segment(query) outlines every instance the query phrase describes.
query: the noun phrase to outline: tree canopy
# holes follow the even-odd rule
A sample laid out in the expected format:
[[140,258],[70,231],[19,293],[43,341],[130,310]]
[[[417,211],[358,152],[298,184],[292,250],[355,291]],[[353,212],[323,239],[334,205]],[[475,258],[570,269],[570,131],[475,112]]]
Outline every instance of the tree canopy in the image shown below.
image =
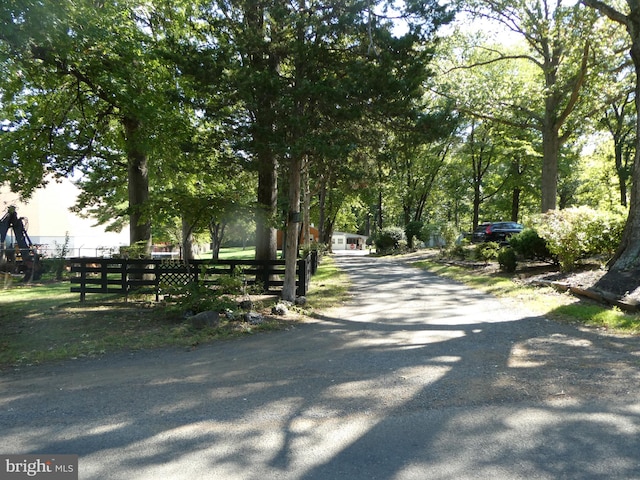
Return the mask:
[[[326,243],[335,228],[351,228],[368,235],[387,226],[452,221],[460,231],[468,231],[484,220],[522,220],[538,212],[590,201],[585,170],[606,165],[617,181],[606,181],[600,198],[615,198],[635,212],[637,174],[637,79],[630,75],[629,47],[637,69],[635,7],[590,0],[570,5],[557,0],[461,0],[447,4],[433,0],[358,0],[349,2],[269,0],[159,0],[151,3],[138,0],[10,0],[0,5],[0,126],[0,179],[27,199],[34,189],[57,176],[74,176],[82,190],[75,210],[117,228],[129,223],[131,243],[142,242],[149,251],[153,239],[177,230],[187,256],[192,235],[209,235],[216,251],[229,224],[255,225],[256,258],[276,258],[276,228],[287,232],[287,268],[294,268],[302,224],[316,223]],[[506,43],[470,28],[469,20],[447,28],[457,8],[460,17],[499,26],[518,40]],[[635,217],[631,214],[624,246],[634,243]],[[630,35],[621,35],[614,22],[624,25]]]

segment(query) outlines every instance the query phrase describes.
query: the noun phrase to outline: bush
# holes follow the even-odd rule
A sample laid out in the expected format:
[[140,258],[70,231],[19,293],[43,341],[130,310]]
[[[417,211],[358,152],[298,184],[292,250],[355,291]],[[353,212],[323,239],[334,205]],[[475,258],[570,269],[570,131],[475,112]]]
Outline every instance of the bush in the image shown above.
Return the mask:
[[538,235],[537,231],[531,228],[525,228],[522,232],[511,237],[509,243],[515,254],[518,254],[525,259],[534,260],[549,260],[553,257],[547,246],[546,241]]
[[436,223],[424,224],[418,238],[425,243],[445,248],[451,250],[460,237],[460,233],[454,223],[450,222],[445,222],[443,223]]
[[511,247],[507,247],[500,250],[497,257],[499,265],[501,270],[508,273],[513,273],[516,271],[517,263],[517,258],[515,250]]
[[399,249],[400,247],[401,241],[405,241],[405,233],[402,228],[393,226],[394,227],[387,227],[383,229],[374,237],[374,241],[376,248],[379,253],[383,253]]
[[469,252],[465,247],[465,245],[461,244],[454,244],[448,251],[448,255],[453,258],[456,258],[460,260],[465,260],[467,257]]
[[175,303],[177,308],[184,314],[189,313],[194,315],[206,311],[216,311],[221,312],[227,309],[232,309],[236,307],[236,302],[230,298],[221,295],[213,289],[203,284],[193,282],[185,285],[166,287],[163,289]]
[[414,247],[413,243],[414,237],[419,240],[423,240],[421,237],[421,233],[424,225],[422,221],[413,221],[408,223],[405,227],[405,233],[407,241],[408,248],[412,249]]
[[591,255],[606,257],[608,259],[614,254],[620,244],[626,223],[627,217],[625,211],[613,212],[608,212],[596,211],[593,220],[586,226],[587,236],[589,240],[587,252]]
[[624,219],[620,213],[602,212],[594,210],[588,207],[581,207],[569,209],[549,211],[536,219],[538,233],[546,241],[549,251],[557,257],[562,271],[570,271],[576,268],[579,260],[592,256],[610,255],[619,244],[624,226]]
[[64,241],[61,245],[56,240],[55,245],[55,251],[54,256],[52,261],[53,265],[53,269],[55,276],[55,280],[62,280],[64,272],[67,266],[68,262],[66,258],[69,253],[70,240],[68,232],[65,232],[65,237]]
[[481,261],[488,262],[497,259],[501,246],[496,242],[484,242],[476,245],[475,250],[475,258]]

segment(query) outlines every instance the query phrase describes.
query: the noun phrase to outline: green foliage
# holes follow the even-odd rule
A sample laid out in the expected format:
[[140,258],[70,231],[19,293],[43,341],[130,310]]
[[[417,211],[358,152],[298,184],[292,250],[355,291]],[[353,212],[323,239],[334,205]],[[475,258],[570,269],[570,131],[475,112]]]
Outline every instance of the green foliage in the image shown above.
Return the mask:
[[623,215],[609,212],[596,211],[588,207],[581,207],[562,210],[552,210],[538,217],[535,221],[539,235],[544,238],[551,253],[557,257],[562,271],[570,271],[576,268],[579,260],[592,256],[598,256],[609,255],[616,247],[620,241],[624,223]]
[[70,241],[68,232],[66,232],[64,242],[61,244],[55,241],[55,248],[54,255],[49,262],[51,266],[55,276],[55,280],[62,280],[65,269],[67,265],[67,261],[66,258],[69,253],[69,247]]
[[499,243],[495,242],[482,242],[484,243],[477,244],[475,248],[475,256],[478,260],[486,262],[497,259],[499,252],[501,248]]
[[422,221],[410,221],[405,227],[405,233],[407,241],[408,248],[413,249],[413,243],[414,237],[422,240],[420,237],[424,224]]
[[517,263],[517,257],[514,248],[510,247],[506,247],[501,249],[498,253],[497,258],[501,270],[508,273],[513,273],[516,271]]
[[626,223],[626,213],[621,209],[613,212],[609,211],[595,211],[595,216],[592,221],[586,225],[587,235],[589,239],[589,246],[588,253],[594,255],[602,256],[608,259],[612,256],[620,244]]
[[302,246],[301,251],[302,258],[304,258],[308,255],[313,251],[317,252],[319,256],[323,255],[327,252],[328,248],[326,244],[318,242],[312,242],[308,245]]
[[[223,290],[219,290],[200,283],[191,282],[184,285],[167,287],[162,289],[174,303],[177,309],[184,314],[188,312],[195,314],[206,311],[216,311],[220,312],[226,309],[234,309],[236,306],[236,302],[223,294]],[[239,288],[235,293],[240,293]]]
[[233,294],[237,295],[241,293],[244,285],[244,277],[240,268],[238,266],[231,275],[221,275],[217,280],[217,287],[216,292],[219,294]]
[[461,260],[466,260],[469,255],[469,251],[464,244],[453,244],[447,251],[447,255],[454,258]]
[[439,223],[429,223],[424,225],[420,233],[419,239],[425,242],[428,242],[432,239],[444,242],[444,247],[450,249],[455,245],[460,235],[459,230],[453,222],[441,222]]
[[538,235],[537,231],[531,228],[526,228],[521,232],[511,237],[509,241],[510,246],[514,251],[525,259],[534,260],[547,260],[553,257],[548,248],[545,240]]
[[376,248],[379,253],[387,253],[400,248],[402,242],[406,240],[404,230],[400,227],[393,226],[391,227],[387,227],[383,229],[374,237],[374,241]]
[[121,258],[140,259],[147,257],[147,246],[145,241],[139,241],[132,245],[120,247],[120,251],[119,255]]

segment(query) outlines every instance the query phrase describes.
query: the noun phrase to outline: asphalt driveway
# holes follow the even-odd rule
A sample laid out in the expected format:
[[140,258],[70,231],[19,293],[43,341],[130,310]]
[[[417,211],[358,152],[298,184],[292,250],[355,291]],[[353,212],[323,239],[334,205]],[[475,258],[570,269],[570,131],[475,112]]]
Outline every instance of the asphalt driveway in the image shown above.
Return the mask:
[[285,331],[212,344],[190,351],[176,349],[115,355],[7,372],[0,376],[0,453],[40,453],[79,454],[81,479],[319,479],[443,479],[581,479],[640,479],[640,340],[584,331],[534,316],[513,305],[389,259],[360,256],[338,256],[337,261],[347,270],[354,284],[352,301],[316,320]]

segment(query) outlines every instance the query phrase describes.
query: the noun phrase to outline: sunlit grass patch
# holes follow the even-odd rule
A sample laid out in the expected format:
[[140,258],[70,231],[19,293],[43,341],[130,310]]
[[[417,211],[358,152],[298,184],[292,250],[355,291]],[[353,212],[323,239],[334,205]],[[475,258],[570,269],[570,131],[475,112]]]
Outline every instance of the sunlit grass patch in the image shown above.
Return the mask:
[[324,256],[316,272],[312,279],[309,291],[307,294],[307,307],[314,311],[323,310],[338,305],[343,302],[348,298],[348,291],[350,283],[348,276],[341,271],[336,265],[334,260],[329,256]]
[[640,316],[636,314],[628,314],[615,307],[610,308],[598,305],[572,304],[559,307],[554,312],[570,318],[578,320],[585,325],[636,334],[640,333]]

